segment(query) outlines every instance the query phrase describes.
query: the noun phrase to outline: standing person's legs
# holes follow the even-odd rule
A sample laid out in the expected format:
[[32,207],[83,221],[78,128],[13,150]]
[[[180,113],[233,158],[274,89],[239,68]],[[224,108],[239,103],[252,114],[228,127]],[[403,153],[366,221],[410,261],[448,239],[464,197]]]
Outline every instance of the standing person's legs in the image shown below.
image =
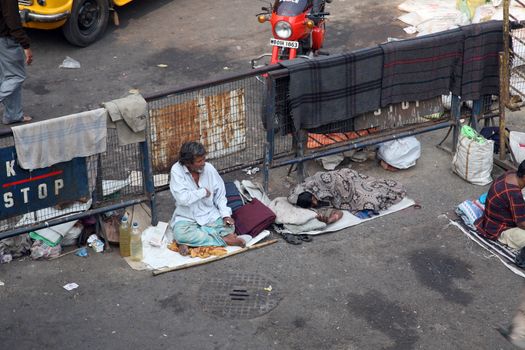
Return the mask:
[[512,325],[508,330],[500,329],[500,333],[510,342],[519,348],[525,349],[525,293],[524,293],[519,307],[512,321]]
[[25,58],[23,48],[11,38],[0,37],[0,69],[1,73],[0,92],[0,100],[4,105],[5,109],[2,121],[5,125],[23,120],[22,101],[22,84],[26,78],[25,65]]

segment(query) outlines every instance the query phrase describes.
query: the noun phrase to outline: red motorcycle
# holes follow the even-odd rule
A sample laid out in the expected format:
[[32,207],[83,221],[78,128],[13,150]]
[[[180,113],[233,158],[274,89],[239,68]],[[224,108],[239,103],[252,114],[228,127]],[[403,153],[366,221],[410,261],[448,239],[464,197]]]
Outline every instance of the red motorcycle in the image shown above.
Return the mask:
[[290,60],[299,56],[309,58],[321,54],[320,50],[323,44],[325,35],[325,18],[330,14],[324,11],[325,2],[330,3],[332,0],[275,0],[273,6],[261,8],[264,12],[257,15],[259,23],[271,22],[272,28],[273,38],[269,39],[273,49],[271,54],[264,54],[252,60],[252,68],[258,68],[266,65],[258,63],[266,57],[271,57],[269,64],[274,64],[283,60]]

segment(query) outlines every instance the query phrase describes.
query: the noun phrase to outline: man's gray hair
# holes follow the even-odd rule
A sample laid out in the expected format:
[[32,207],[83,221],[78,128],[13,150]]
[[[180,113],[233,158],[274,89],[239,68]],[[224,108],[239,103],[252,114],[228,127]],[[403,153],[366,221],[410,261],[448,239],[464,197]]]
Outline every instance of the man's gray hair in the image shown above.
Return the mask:
[[206,155],[206,150],[203,144],[193,141],[185,142],[181,147],[179,155],[179,161],[181,165],[187,165],[193,163],[197,157],[201,157]]

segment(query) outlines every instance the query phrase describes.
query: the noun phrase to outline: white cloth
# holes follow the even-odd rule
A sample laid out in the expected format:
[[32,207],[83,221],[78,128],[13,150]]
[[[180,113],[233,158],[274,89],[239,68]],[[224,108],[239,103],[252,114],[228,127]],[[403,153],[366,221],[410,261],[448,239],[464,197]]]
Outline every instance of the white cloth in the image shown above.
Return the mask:
[[268,206],[276,215],[275,223],[280,224],[285,224],[302,225],[316,218],[317,214],[314,210],[298,207],[289,203],[286,197],[276,197]]
[[[175,222],[182,220],[197,222],[200,225],[205,225],[215,221],[221,217],[230,217],[232,213],[231,209],[227,205],[226,193],[224,182],[214,167],[209,163],[205,163],[203,171],[200,175],[199,184],[196,184],[187,167],[177,162],[172,167],[170,175],[170,190],[175,200],[176,207],[169,226],[174,227]],[[206,198],[206,188],[211,192],[210,196]]]
[[65,116],[44,121],[12,127],[18,162],[22,168],[30,170],[48,167],[54,164],[68,161],[76,157],[84,157],[106,152],[107,128],[107,114],[104,108]]

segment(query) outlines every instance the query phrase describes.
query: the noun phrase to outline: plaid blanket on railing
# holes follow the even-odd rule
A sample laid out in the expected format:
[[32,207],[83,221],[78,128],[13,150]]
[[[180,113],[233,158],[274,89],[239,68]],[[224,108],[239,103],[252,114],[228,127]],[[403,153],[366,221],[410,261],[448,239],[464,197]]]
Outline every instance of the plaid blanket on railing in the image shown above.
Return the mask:
[[470,100],[477,99],[485,95],[499,95],[499,52],[503,50],[503,25],[502,21],[491,21],[478,24],[474,24],[461,27],[463,33],[464,41],[463,71],[461,83],[461,90],[460,95],[463,100]]
[[380,45],[384,53],[384,62],[383,66],[381,104],[382,107],[399,102],[422,100],[445,94],[448,95],[450,91],[455,94],[459,95],[462,70],[463,46],[463,35],[460,28],[407,40],[395,41]]
[[351,53],[316,58],[307,60],[299,59],[281,62],[281,65],[288,69],[290,75],[289,96],[290,109],[296,128],[310,129],[338,121],[349,119],[357,115],[379,108],[381,88],[381,69],[383,61],[382,52],[379,47],[355,51]]

